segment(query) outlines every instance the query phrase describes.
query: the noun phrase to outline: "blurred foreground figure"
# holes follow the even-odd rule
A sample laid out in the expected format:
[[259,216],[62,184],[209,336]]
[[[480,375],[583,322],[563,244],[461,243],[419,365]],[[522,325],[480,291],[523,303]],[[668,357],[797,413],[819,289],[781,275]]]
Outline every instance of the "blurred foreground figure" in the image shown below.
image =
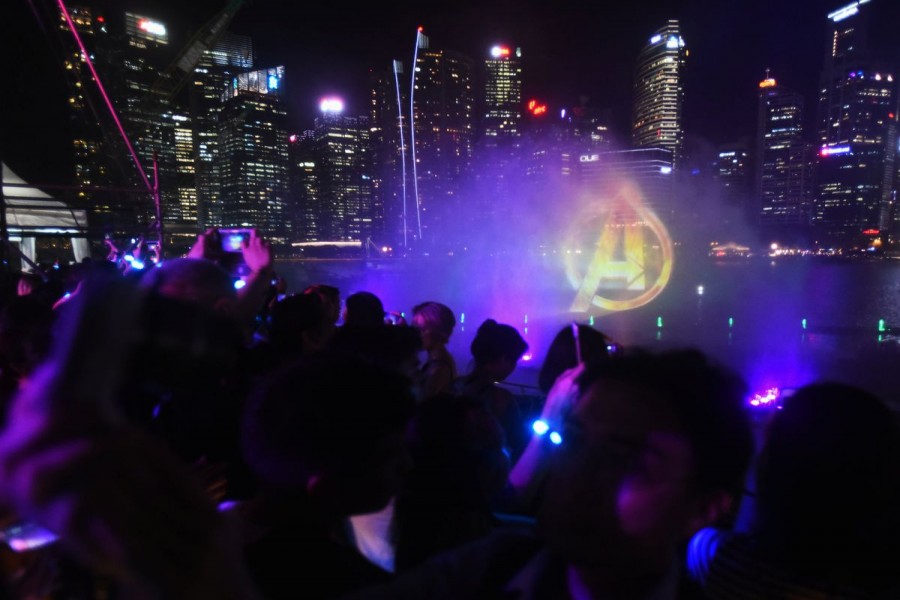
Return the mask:
[[894,413],[880,399],[859,388],[839,383],[817,383],[803,387],[785,400],[781,410],[772,410],[762,432],[756,469],[750,474],[738,521],[732,530],[706,528],[691,540],[687,564],[711,599],[751,598],[900,598],[900,577],[896,568],[900,558],[900,434]]
[[411,465],[403,434],[415,407],[410,379],[384,364],[356,355],[328,350],[288,365],[268,377],[249,399],[242,424],[242,445],[248,462],[258,480],[260,494],[236,508],[244,522],[247,562],[256,583],[268,599],[328,599],[390,578],[387,572],[371,564],[357,551],[346,525],[347,516],[380,511],[397,494]]
[[708,364],[701,354],[690,351],[611,358],[588,366],[577,380],[577,395],[571,408],[531,442],[544,453],[546,476],[539,503],[537,531],[532,535],[504,531],[437,557],[388,586],[366,590],[352,598],[538,598],[611,599],[623,600],[703,598],[699,590],[683,573],[682,549],[692,533],[717,520],[742,481],[752,449],[752,437],[741,405],[745,389],[739,379]]
[[147,334],[140,325],[147,297],[132,281],[122,278],[97,278],[85,281],[80,293],[64,307],[50,357],[14,398],[6,426],[0,435],[0,499],[6,512],[51,531],[59,538],[58,547],[103,581],[111,598],[257,598],[241,562],[239,550],[228,526],[198,482],[166,447],[125,420],[121,414],[121,383],[134,351]]

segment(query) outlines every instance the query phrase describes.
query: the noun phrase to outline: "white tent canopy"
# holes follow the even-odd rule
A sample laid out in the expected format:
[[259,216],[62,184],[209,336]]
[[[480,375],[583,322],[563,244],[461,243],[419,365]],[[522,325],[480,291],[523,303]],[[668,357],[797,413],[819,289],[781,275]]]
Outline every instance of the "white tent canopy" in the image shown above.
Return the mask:
[[6,217],[10,241],[18,242],[20,251],[30,260],[35,261],[35,241],[38,236],[70,234],[75,262],[79,262],[91,254],[86,236],[87,224],[86,210],[70,208],[65,202],[56,199],[26,182],[16,174],[4,163],[2,167],[3,194],[6,207]]

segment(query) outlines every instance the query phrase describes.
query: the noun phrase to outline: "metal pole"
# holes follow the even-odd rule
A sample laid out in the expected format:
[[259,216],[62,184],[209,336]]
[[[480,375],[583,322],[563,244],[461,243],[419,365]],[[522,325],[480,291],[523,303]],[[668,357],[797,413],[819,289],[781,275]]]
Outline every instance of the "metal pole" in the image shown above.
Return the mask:
[[162,259],[163,253],[163,226],[159,183],[158,160],[157,151],[153,152],[153,198],[155,207],[156,219],[156,228],[158,247],[158,256]]
[[413,182],[414,194],[416,203],[417,229],[420,243],[422,239],[422,231],[419,202],[415,145],[415,121],[414,123],[415,111],[414,98],[417,61],[419,46],[422,33],[422,26],[417,29],[415,46],[412,66],[410,100],[410,141],[412,157]]
[[0,264],[2,264],[1,270],[5,272],[12,269],[9,263],[10,256],[8,250],[10,244],[7,219],[6,202],[3,183],[2,160],[0,160],[0,240],[2,240],[2,244],[0,244]]
[[403,222],[403,244],[405,249],[408,249],[407,232],[408,234],[407,215],[407,197],[406,150],[403,129],[403,118],[401,98],[399,83],[398,73],[402,66],[399,60],[393,60],[393,70],[397,99],[397,103],[399,116],[398,125],[400,140],[400,144],[402,176]]

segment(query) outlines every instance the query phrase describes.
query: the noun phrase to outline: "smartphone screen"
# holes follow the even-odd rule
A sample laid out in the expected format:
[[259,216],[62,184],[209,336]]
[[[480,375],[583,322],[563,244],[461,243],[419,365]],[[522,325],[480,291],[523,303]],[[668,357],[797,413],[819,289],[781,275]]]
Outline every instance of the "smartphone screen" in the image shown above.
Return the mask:
[[27,522],[21,522],[8,527],[0,532],[0,542],[5,542],[14,552],[23,552],[41,547],[54,542],[57,540],[57,536],[51,532],[37,525]]
[[241,252],[243,248],[244,242],[249,240],[250,232],[248,229],[221,229],[219,232],[220,234],[222,250],[226,252]]

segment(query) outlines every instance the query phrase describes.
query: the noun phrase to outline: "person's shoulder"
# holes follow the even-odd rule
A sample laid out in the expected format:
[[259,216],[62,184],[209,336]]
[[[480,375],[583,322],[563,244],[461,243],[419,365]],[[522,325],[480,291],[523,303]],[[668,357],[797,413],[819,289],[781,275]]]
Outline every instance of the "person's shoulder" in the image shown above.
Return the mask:
[[391,583],[363,590],[345,597],[344,600],[397,600],[426,598],[461,599],[488,597],[500,590],[505,582],[510,577],[542,547],[542,543],[532,532],[518,529],[496,531],[481,539],[435,556],[420,566],[399,576]]

